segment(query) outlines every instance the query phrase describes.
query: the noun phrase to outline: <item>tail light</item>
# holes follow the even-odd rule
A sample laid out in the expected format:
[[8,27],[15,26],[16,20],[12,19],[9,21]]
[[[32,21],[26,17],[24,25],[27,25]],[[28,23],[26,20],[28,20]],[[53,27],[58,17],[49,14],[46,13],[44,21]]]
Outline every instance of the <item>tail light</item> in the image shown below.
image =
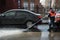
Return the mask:
[[43,17],[42,16],[38,16],[39,19]]

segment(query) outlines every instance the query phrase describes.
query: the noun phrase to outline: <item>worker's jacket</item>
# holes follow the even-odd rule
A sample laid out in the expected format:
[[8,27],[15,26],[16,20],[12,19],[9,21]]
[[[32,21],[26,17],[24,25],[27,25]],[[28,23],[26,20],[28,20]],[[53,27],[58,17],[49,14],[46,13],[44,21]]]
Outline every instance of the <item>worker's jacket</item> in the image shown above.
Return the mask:
[[54,22],[56,13],[54,12],[50,12],[48,16],[49,18],[50,16],[50,20],[53,20]]
[[49,17],[55,17],[56,13],[54,12],[50,12],[48,16]]
[[50,13],[51,18],[52,17],[55,17],[56,13]]

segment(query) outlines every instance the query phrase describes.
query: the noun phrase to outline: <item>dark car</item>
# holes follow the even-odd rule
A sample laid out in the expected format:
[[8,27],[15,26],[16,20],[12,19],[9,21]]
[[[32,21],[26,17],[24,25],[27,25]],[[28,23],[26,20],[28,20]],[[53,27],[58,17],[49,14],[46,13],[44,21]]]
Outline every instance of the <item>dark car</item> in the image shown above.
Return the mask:
[[0,15],[0,24],[7,24],[5,25],[10,24],[10,25],[15,24],[20,24],[18,25],[23,24],[27,25],[27,27],[29,27],[33,25],[33,23],[37,22],[40,18],[41,20],[41,14],[39,14],[32,12],[28,10],[22,9],[11,9],[13,10],[9,10],[1,14]]

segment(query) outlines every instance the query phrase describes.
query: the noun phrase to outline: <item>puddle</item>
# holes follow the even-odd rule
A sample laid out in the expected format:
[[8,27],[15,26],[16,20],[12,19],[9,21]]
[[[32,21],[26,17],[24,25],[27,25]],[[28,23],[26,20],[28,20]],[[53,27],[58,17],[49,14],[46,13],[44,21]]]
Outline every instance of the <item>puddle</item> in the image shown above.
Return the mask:
[[49,40],[49,31],[48,33],[49,26],[47,25],[38,25],[38,29],[41,30],[41,40]]
[[24,29],[19,30],[21,29],[0,29],[0,37],[8,36],[11,35],[22,34],[24,30]]

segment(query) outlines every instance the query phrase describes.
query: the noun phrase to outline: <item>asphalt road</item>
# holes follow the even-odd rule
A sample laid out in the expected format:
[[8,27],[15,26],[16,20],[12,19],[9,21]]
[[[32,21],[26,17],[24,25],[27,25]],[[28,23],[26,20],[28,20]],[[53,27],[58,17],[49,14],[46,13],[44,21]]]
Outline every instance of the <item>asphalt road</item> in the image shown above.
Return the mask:
[[[19,28],[2,28],[0,29],[0,40],[60,40],[60,33],[58,32],[57,33],[54,33],[54,32],[48,32],[49,26],[47,24],[41,24],[41,25],[38,25],[34,27],[37,27],[37,29],[29,29],[29,30],[25,30],[25,29],[19,29]],[[26,31],[26,32],[23,32]],[[37,29],[38,29],[38,30]],[[37,30],[37,31],[36,30]],[[33,32],[34,31],[34,32]],[[35,32],[36,31],[36,32]]]

